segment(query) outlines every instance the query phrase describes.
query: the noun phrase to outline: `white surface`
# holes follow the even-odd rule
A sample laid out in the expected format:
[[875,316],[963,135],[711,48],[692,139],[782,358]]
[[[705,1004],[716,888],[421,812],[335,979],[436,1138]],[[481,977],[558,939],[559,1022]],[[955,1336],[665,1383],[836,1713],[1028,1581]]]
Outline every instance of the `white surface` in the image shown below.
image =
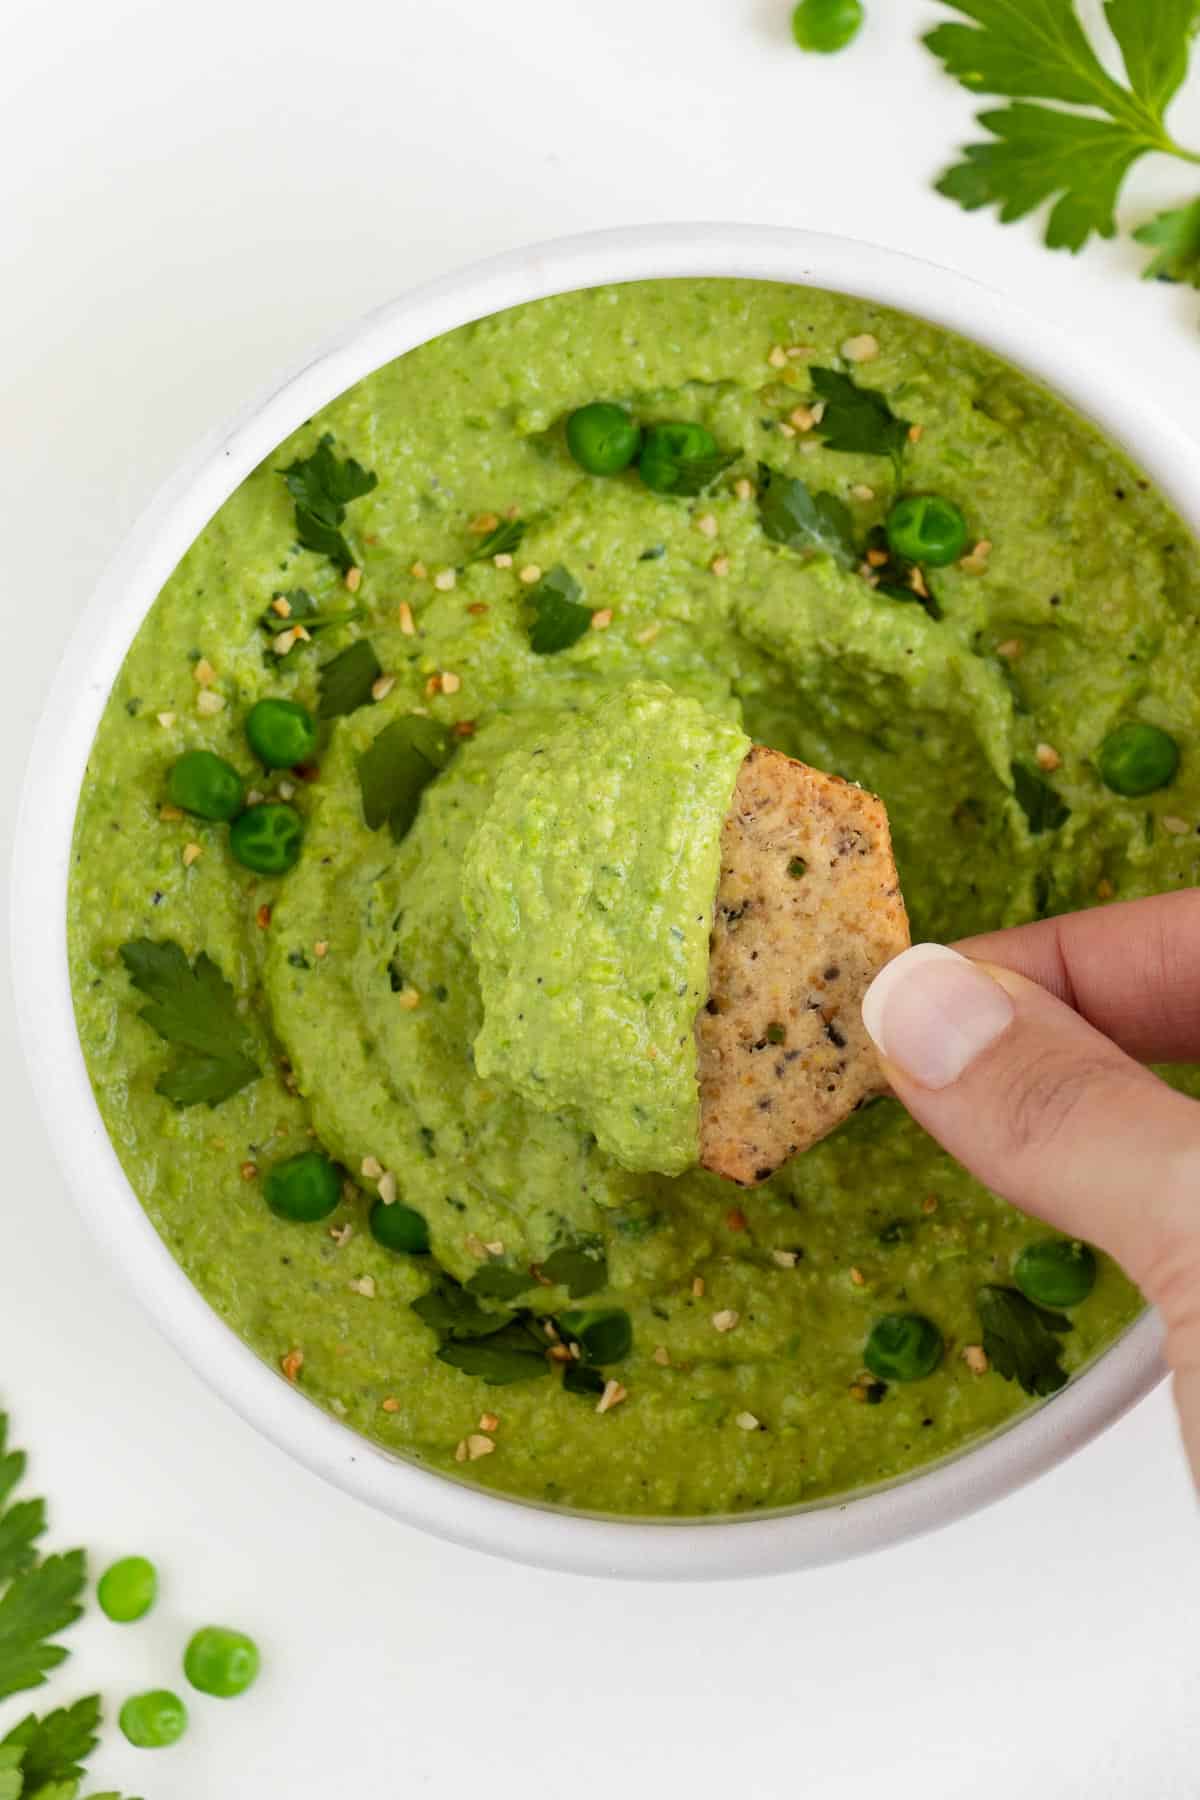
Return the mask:
[[[877,1793],[999,1799],[1024,1772],[1057,1800],[1195,1795],[1200,1738],[1194,1694],[1195,1522],[1163,1393],[1047,1481],[974,1520],[865,1564],[721,1589],[622,1588],[508,1568],[411,1534],[321,1487],[252,1435],[165,1349],[78,1234],[9,1041],[3,1047],[8,1151],[0,1384],[53,1503],[57,1537],[108,1551],[143,1548],[161,1560],[171,1588],[154,1625],[122,1631],[96,1620],[77,1632],[62,1691],[98,1682],[112,1695],[165,1676],[187,1620],[222,1616],[259,1634],[271,1665],[253,1701],[200,1705],[186,1744],[155,1758],[111,1745],[96,1772],[154,1800],[373,1792],[456,1796],[479,1784],[500,1796],[568,1783],[573,1794],[789,1795],[799,1786],[825,1800]],[[738,216],[875,235],[992,279],[1144,373],[1146,388],[1188,425],[1195,388],[1197,296],[1136,286],[1134,252],[1102,246],[1075,263],[1040,250],[1032,233],[961,216],[925,185],[971,110],[911,41],[934,7],[879,4],[873,36],[839,62],[805,61],[785,42],[785,6],[600,0],[307,5],[8,3],[0,85],[0,197],[13,264],[0,288],[0,401],[8,463],[0,503],[11,680],[3,720],[4,831],[38,699],[83,597],[143,497],[202,429],[321,332],[407,284],[484,251],[559,231],[638,218]],[[1159,164],[1130,189],[1130,214],[1187,191],[1187,175]],[[1179,121],[1200,137],[1196,95]]]

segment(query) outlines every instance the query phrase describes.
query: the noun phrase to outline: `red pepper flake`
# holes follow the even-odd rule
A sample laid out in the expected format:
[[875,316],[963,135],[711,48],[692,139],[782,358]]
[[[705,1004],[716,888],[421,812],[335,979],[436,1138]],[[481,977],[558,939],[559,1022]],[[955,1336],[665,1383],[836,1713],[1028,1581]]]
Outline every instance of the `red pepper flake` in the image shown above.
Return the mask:
[[748,1221],[743,1211],[739,1207],[729,1210],[725,1218],[725,1224],[728,1229],[735,1232],[745,1231],[748,1227]]
[[258,1178],[259,1170],[257,1164],[252,1161],[246,1161],[241,1164],[240,1169],[241,1178],[246,1182],[251,1182]]
[[319,765],[312,763],[305,763],[294,767],[293,774],[300,780],[311,783],[316,781],[319,777]]
[[474,720],[459,720],[453,727],[453,734],[460,739],[470,739],[475,735],[477,727]]
[[299,1374],[304,1362],[304,1352],[299,1348],[294,1348],[281,1358],[281,1370],[288,1381],[294,1385],[298,1379]]
[[256,922],[258,927],[265,930],[269,927],[272,915],[272,907],[265,902],[256,911]]

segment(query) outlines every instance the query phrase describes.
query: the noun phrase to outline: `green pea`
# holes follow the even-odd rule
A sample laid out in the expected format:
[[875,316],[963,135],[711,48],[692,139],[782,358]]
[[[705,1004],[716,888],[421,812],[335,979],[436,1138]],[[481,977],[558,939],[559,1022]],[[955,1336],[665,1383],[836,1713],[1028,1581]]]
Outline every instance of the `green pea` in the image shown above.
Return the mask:
[[795,42],[803,50],[824,53],[837,52],[848,46],[857,35],[864,21],[864,7],[861,0],[800,0],[792,13],[792,31]]
[[316,748],[317,726],[312,714],[298,702],[277,698],[267,698],[256,702],[245,720],[245,732],[250,748],[267,768],[291,768],[308,761]]
[[263,1191],[268,1206],[278,1217],[297,1222],[315,1222],[328,1216],[340,1202],[342,1181],[338,1168],[328,1157],[318,1151],[305,1151],[272,1166],[265,1177]]
[[870,1372],[883,1381],[915,1381],[928,1376],[942,1360],[944,1344],[941,1332],[929,1319],[917,1314],[889,1314],[877,1320],[870,1333],[864,1352],[864,1362]]
[[157,1572],[153,1564],[144,1557],[132,1556],[117,1561],[106,1570],[97,1584],[97,1599],[102,1610],[111,1621],[125,1623],[137,1621],[150,1611],[157,1597]]
[[969,533],[965,517],[957,505],[936,495],[908,496],[897,501],[890,510],[886,524],[887,541],[894,553],[911,562],[931,567],[945,567],[962,556],[967,545]]
[[1117,727],[1104,739],[1097,760],[1100,775],[1106,786],[1124,797],[1142,796],[1167,786],[1174,778],[1179,766],[1180,754],[1176,742],[1168,733],[1151,724],[1128,722]]
[[1055,1309],[1077,1305],[1087,1298],[1093,1290],[1097,1275],[1096,1255],[1087,1244],[1067,1239],[1051,1238],[1032,1243],[1023,1249],[1014,1265],[1013,1278],[1018,1289],[1037,1305]]
[[296,809],[283,802],[269,802],[246,809],[230,827],[230,849],[236,860],[257,873],[271,876],[286,873],[298,862],[304,831],[304,821]]
[[208,1626],[196,1632],[187,1645],[184,1657],[184,1671],[191,1685],[207,1695],[224,1698],[240,1696],[253,1684],[259,1672],[260,1658],[257,1646],[248,1636],[227,1628]]
[[121,1708],[119,1716],[120,1728],[129,1742],[139,1748],[167,1747],[178,1741],[186,1729],[188,1722],[187,1708],[180,1697],[167,1689],[150,1691],[130,1697]]
[[686,480],[689,470],[712,464],[718,467],[722,458],[716,440],[704,426],[690,422],[672,422],[650,426],[645,432],[638,464],[639,473],[646,486],[657,492],[671,493],[683,487],[696,492],[694,484]]
[[168,776],[167,789],[169,799],[186,812],[213,821],[229,821],[241,812],[244,802],[244,786],[241,776],[229,763],[209,750],[195,749],[184,752],[173,765]]
[[573,458],[588,472],[600,476],[612,475],[626,468],[637,456],[641,440],[640,427],[623,407],[611,402],[593,402],[572,412],[566,423],[566,440]]
[[430,1249],[430,1239],[426,1221],[420,1213],[398,1201],[388,1204],[378,1199],[372,1207],[369,1216],[369,1225],[372,1236],[382,1245],[392,1251],[411,1254],[424,1254]]

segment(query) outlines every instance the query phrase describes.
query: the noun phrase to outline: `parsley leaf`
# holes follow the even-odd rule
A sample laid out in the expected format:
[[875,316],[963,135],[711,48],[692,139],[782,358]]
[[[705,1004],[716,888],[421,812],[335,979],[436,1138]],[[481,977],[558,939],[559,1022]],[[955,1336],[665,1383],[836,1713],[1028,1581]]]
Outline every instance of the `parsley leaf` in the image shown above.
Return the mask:
[[310,635],[331,627],[352,623],[365,616],[365,607],[358,606],[322,613],[315,599],[306,589],[296,588],[273,597],[287,600],[290,610],[285,617],[269,607],[260,618],[260,625],[274,636],[302,624]]
[[556,565],[545,574],[532,591],[530,599],[535,615],[529,631],[531,650],[540,655],[553,654],[569,647],[579,640],[590,627],[591,610],[578,602],[582,589],[577,580],[561,565]]
[[46,1641],[76,1620],[83,1611],[80,1599],[87,1578],[83,1551],[50,1556],[11,1581],[0,1600],[0,1697],[43,1684],[49,1671],[60,1665],[67,1655],[65,1648]]
[[889,456],[899,470],[911,423],[893,413],[884,395],[877,390],[860,386],[844,373],[815,366],[811,372],[813,389],[824,405],[824,412],[818,427],[827,448],[834,451]]
[[781,475],[763,463],[758,466],[758,512],[763,533],[771,541],[793,550],[822,553],[829,556],[842,568],[852,568],[856,560],[853,518],[847,505],[836,496],[824,491],[813,494],[802,480]]
[[1183,207],[1159,214],[1132,234],[1135,241],[1155,249],[1157,253],[1145,267],[1144,278],[1172,282],[1184,282],[1200,288],[1200,198]]
[[90,1695],[68,1708],[59,1708],[39,1718],[31,1713],[7,1734],[0,1747],[20,1747],[23,1753],[21,1767],[25,1791],[31,1794],[45,1782],[75,1782],[84,1775],[83,1763],[96,1747],[101,1713],[99,1695]]
[[494,1260],[482,1265],[465,1283],[465,1291],[473,1295],[505,1301],[514,1299],[535,1285],[535,1278],[526,1270],[514,1267],[499,1260]]
[[868,533],[867,551],[884,553],[887,560],[874,566],[874,592],[896,603],[919,603],[931,619],[938,621],[945,617],[941,605],[930,585],[928,575],[917,564],[895,552],[890,545],[885,527],[877,526]]
[[510,554],[516,551],[523,539],[527,528],[526,523],[520,519],[503,520],[480,541],[464,559],[461,566],[465,567],[477,562],[491,558],[498,554]]
[[327,556],[345,573],[356,561],[340,528],[346,516],[346,504],[371,492],[377,485],[377,476],[350,457],[340,461],[332,452],[333,436],[325,433],[312,454],[280,470],[295,504],[295,522],[298,541],[305,548]]
[[[1106,0],[1104,14],[1123,55],[1128,87],[1107,73],[1068,0],[942,0],[975,24],[943,23],[924,39],[949,73],[967,88],[1008,97],[1014,104],[978,117],[992,139],[965,147],[965,160],[949,169],[937,184],[937,190],[969,210],[995,203],[1004,223],[1023,217],[1045,201],[1055,199],[1044,237],[1051,248],[1080,249],[1093,232],[1107,238],[1115,234],[1115,202],[1131,165],[1150,150],[1194,159],[1170,138],[1163,115],[1187,72],[1189,45],[1200,9],[1193,0]],[[1085,112],[1065,112],[1063,105],[1091,109]]]
[[389,822],[394,842],[400,843],[415,820],[424,789],[451,758],[456,745],[448,730],[434,721],[414,714],[395,720],[382,731],[359,759],[358,768],[364,822],[372,831]]
[[1011,766],[1015,796],[1026,816],[1030,833],[1035,836],[1059,829],[1070,816],[1070,809],[1057,792],[1041,775],[1023,764],[1014,761]]
[[261,1073],[258,1065],[242,1048],[246,1035],[235,992],[216,964],[202,951],[191,966],[177,942],[140,939],[122,944],[119,952],[135,988],[147,997],[149,1003],[141,1008],[141,1017],[175,1048],[175,1055],[155,1085],[155,1090],[181,1107],[202,1103],[214,1106],[238,1092]]
[[565,1338],[579,1345],[583,1353],[583,1360],[592,1365],[610,1364],[623,1360],[632,1349],[633,1339],[631,1322],[628,1313],[621,1309],[575,1310],[560,1315],[557,1322]]
[[371,700],[373,686],[382,674],[382,668],[370,642],[364,638],[352,644],[320,667],[318,716],[325,719],[348,715]]
[[603,1394],[607,1385],[605,1376],[600,1370],[583,1363],[573,1361],[564,1367],[562,1385],[565,1392],[592,1397]]
[[[37,1560],[35,1541],[45,1530],[45,1502],[39,1498],[15,1502],[0,1514],[0,1583],[26,1572]],[[18,1450],[6,1450],[7,1417],[0,1413],[0,1507],[4,1507],[9,1496],[25,1472],[26,1460],[24,1453]]]
[[574,1243],[563,1244],[554,1250],[540,1266],[539,1272],[547,1281],[565,1286],[569,1296],[574,1299],[586,1297],[607,1285],[609,1269],[600,1238],[586,1238]]
[[465,1288],[445,1273],[439,1273],[429,1289],[410,1304],[411,1308],[428,1328],[444,1338],[469,1339],[487,1336],[500,1330],[510,1320],[510,1316],[486,1312]]
[[486,1338],[469,1341],[447,1341],[435,1352],[439,1361],[484,1381],[488,1385],[507,1385],[544,1376],[549,1373],[549,1365],[542,1347],[525,1324],[514,1322]]
[[1060,1348],[1056,1337],[1073,1329],[1067,1316],[1038,1306],[1013,1287],[986,1285],[978,1290],[977,1304],[982,1327],[982,1346],[991,1364],[1005,1379],[1014,1380],[1030,1395],[1043,1396],[1057,1392],[1069,1379],[1059,1360]]

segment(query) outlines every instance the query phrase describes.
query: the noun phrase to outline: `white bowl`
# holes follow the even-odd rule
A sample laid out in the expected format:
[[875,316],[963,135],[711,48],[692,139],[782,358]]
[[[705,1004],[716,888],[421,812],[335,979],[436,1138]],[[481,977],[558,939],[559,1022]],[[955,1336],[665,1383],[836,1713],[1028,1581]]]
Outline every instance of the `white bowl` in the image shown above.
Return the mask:
[[1000,1498],[1079,1448],[1146,1394],[1163,1375],[1160,1324],[1148,1313],[1060,1394],[972,1449],[894,1485],[791,1511],[708,1522],[636,1521],[576,1514],[496,1496],[387,1454],[331,1418],[256,1357],[210,1308],[161,1242],[125,1178],[93,1099],[75,1028],[66,957],[65,906],[73,818],[89,749],[117,670],[148,608],[190,543],[242,479],[295,428],[352,384],[405,351],[471,320],[547,295],[599,284],[668,277],[742,277],[818,286],[898,307],[973,338],[1049,384],[1129,452],[1194,528],[1200,527],[1200,469],[1192,442],[1148,405],[1132,371],[1110,361],[1103,364],[990,290],[925,262],[853,241],[776,228],[711,224],[628,229],[576,237],[513,252],[423,286],[346,329],[295,373],[206,440],[153,501],[110,566],[69,645],[34,742],[16,831],[13,892],[14,975],[19,1020],[36,1092],[76,1204],[159,1329],[242,1416],[308,1467],[388,1514],[467,1546],[560,1570],[643,1578],[727,1578],[819,1565],[909,1538]]

